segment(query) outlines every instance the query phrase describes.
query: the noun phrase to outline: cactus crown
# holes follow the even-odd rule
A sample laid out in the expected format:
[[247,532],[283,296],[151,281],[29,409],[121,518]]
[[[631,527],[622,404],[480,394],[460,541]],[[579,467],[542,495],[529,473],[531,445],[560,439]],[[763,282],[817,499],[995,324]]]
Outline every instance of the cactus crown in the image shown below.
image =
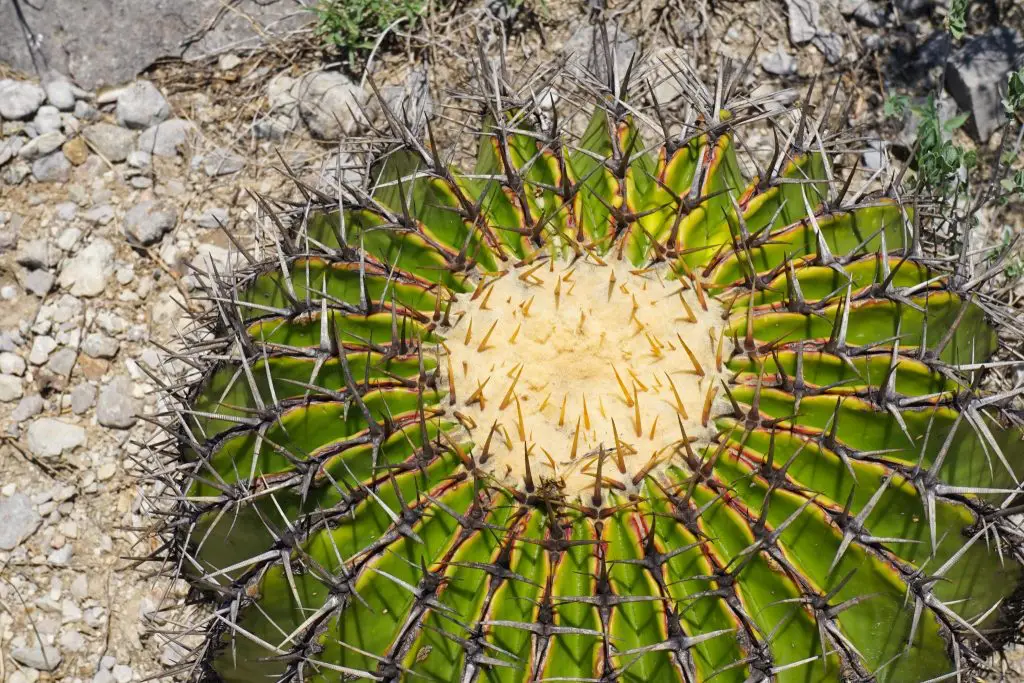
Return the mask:
[[[1015,627],[1022,557],[1006,510],[1019,482],[1021,432],[1000,409],[1006,397],[979,390],[979,376],[997,347],[996,335],[973,291],[977,280],[922,252],[922,208],[898,192],[857,190],[854,167],[839,176],[841,138],[826,132],[832,101],[817,116],[732,92],[742,72],[723,71],[710,91],[683,65],[671,65],[681,102],[653,104],[650,82],[629,70],[608,89],[587,76],[566,80],[597,103],[582,134],[522,95],[549,83],[514,88],[509,75],[483,60],[471,106],[482,114],[475,168],[461,172],[440,153],[432,120],[421,139],[399,112],[385,111],[391,128],[360,183],[343,181],[334,196],[301,185],[302,205],[261,203],[278,227],[266,260],[250,253],[243,272],[206,274],[212,308],[189,358],[202,371],[173,410],[167,481],[177,493],[167,543],[184,574],[212,606],[203,642],[185,666],[195,677],[226,681],[291,680],[571,681],[944,680],[977,666]],[[747,182],[740,160],[745,131],[759,127],[774,136],[774,149]]]

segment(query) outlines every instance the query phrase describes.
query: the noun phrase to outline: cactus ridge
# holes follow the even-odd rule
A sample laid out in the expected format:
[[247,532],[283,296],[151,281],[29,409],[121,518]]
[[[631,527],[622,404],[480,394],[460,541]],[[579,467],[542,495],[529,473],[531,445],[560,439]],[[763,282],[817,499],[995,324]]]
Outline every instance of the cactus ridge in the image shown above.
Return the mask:
[[[710,91],[684,65],[671,65],[686,106],[642,104],[654,91],[632,64],[608,85],[584,75],[574,85],[597,102],[581,136],[522,93],[544,90],[534,81],[515,88],[509,74],[481,59],[470,104],[483,113],[475,169],[460,171],[440,155],[431,120],[421,138],[399,112],[386,110],[385,152],[373,154],[362,182],[340,180],[336,197],[299,185],[307,201],[297,206],[257,198],[276,228],[241,272],[203,274],[210,305],[184,358],[200,378],[168,389],[172,402],[162,479],[176,495],[160,551],[211,609],[196,628],[203,641],[178,670],[198,680],[525,682],[530,681],[957,681],[1013,637],[1020,619],[1021,551],[1013,516],[1024,448],[1008,395],[984,390],[980,378],[998,349],[997,313],[961,260],[927,255],[923,246],[927,204],[902,196],[898,181],[882,192],[853,188],[854,170],[835,178],[846,138],[826,132],[832,99],[819,116],[733,93],[743,71],[724,69]],[[724,312],[706,351],[715,360],[691,380],[705,413],[687,411],[708,436],[682,435],[654,455],[629,434],[591,452],[586,490],[569,491],[554,473],[565,454],[545,454],[510,436],[525,469],[509,479],[486,461],[504,439],[466,421],[468,392],[450,377],[443,348],[457,315],[495,274],[623,262],[639,273],[658,268],[686,294],[686,306]],[[749,181],[739,160],[745,130],[768,123],[776,150]],[[636,404],[638,435],[649,382],[639,372],[621,400]],[[486,390],[488,401],[500,402],[508,377]],[[501,323],[493,338],[509,339],[514,327]]]

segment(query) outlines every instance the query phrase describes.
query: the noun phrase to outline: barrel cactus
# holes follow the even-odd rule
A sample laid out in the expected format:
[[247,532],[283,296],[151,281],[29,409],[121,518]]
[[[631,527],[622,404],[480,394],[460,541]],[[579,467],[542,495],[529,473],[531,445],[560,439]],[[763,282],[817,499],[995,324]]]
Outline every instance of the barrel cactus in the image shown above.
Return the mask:
[[[1015,636],[1020,617],[1021,552],[1012,519],[1022,455],[1021,433],[1005,397],[986,388],[983,372],[998,349],[996,326],[963,262],[924,255],[922,207],[899,190],[862,192],[822,116],[782,111],[763,100],[733,96],[728,76],[707,90],[688,71],[675,72],[684,104],[658,104],[648,80],[627,74],[613,92],[590,83],[593,115],[579,133],[484,63],[478,93],[462,103],[478,110],[476,166],[461,171],[434,144],[440,117],[416,134],[398,112],[386,110],[390,131],[359,182],[344,176],[335,195],[304,187],[302,205],[262,204],[278,228],[241,272],[207,272],[210,309],[186,357],[200,377],[172,394],[170,466],[163,471],[178,493],[165,545],[210,612],[196,632],[204,638],[183,668],[200,680],[407,681],[932,681],[960,679]],[[750,175],[743,170],[744,129],[774,130],[775,151]]]

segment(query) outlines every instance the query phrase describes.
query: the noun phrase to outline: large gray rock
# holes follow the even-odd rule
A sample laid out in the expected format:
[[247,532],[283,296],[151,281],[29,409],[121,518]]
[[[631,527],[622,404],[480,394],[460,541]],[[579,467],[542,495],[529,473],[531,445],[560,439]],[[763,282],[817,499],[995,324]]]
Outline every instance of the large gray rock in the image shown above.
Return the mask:
[[182,119],[171,119],[146,129],[140,136],[138,142],[138,149],[154,156],[174,157],[187,146],[191,138],[197,134],[196,127],[192,122]]
[[126,236],[132,241],[143,246],[150,246],[160,241],[164,234],[173,229],[177,222],[177,212],[170,204],[156,200],[145,200],[137,204],[128,211],[124,219],[124,228]]
[[[50,68],[70,76],[81,87],[91,90],[100,85],[116,85],[130,80],[160,57],[181,57],[190,60],[224,50],[252,48],[263,44],[266,36],[278,35],[312,22],[315,17],[303,8],[310,3],[299,0],[240,0],[231,2],[229,12],[224,0],[50,0],[43,2],[13,2],[0,0],[0,61],[26,72]],[[26,41],[25,35],[32,35],[33,41]]]
[[766,72],[775,75],[785,76],[795,74],[798,69],[797,60],[787,52],[782,49],[780,45],[772,52],[763,53],[759,58],[759,63]]
[[44,84],[44,89],[49,103],[60,110],[65,111],[69,111],[74,109],[76,101],[75,90],[71,83],[64,77],[58,74],[48,79]]
[[119,349],[119,340],[101,333],[90,333],[84,340],[81,348],[83,353],[92,358],[102,358],[109,359],[115,357]]
[[0,497],[0,551],[10,551],[36,530],[41,520],[28,497],[18,492],[9,497]]
[[44,297],[52,290],[55,280],[55,276],[49,271],[40,269],[27,272],[23,279],[23,285],[28,292],[40,297]]
[[134,147],[136,140],[136,134],[130,130],[112,124],[100,122],[89,126],[83,130],[82,134],[86,141],[101,155],[111,162],[120,162],[125,160]]
[[786,0],[789,35],[791,42],[798,45],[811,41],[819,32],[819,26],[821,19],[821,12],[818,0]]
[[997,128],[1005,122],[1005,114],[1001,102],[1005,95],[1008,73],[1024,63],[1024,40],[1018,32],[1005,26],[999,26],[982,35],[972,38],[953,54],[947,66],[945,76],[946,87],[960,108],[971,113],[966,129],[979,141],[985,142]]
[[110,242],[102,238],[96,238],[95,240],[62,265],[58,281],[61,287],[67,288],[73,296],[93,297],[103,293],[108,279],[113,274],[115,250]]
[[34,161],[31,167],[32,174],[38,182],[66,182],[70,179],[71,163],[61,151],[57,151]]
[[50,105],[43,105],[38,110],[32,122],[37,133],[41,135],[52,132],[60,132],[63,125],[63,121],[61,113],[57,107]]
[[85,413],[95,404],[97,392],[95,387],[91,383],[84,382],[75,386],[72,390],[69,395],[72,412],[77,415],[81,415]]
[[37,644],[31,647],[19,648],[14,648],[10,651],[13,659],[23,665],[39,671],[54,671],[59,665],[62,659],[61,653],[54,647],[47,645],[41,646]]
[[30,140],[22,146],[18,153],[20,157],[28,161],[34,161],[55,151],[61,148],[67,138],[61,133],[57,131],[51,131],[38,136]]
[[355,84],[345,75],[337,72],[316,72],[305,76],[295,85],[299,114],[313,135],[321,140],[336,140],[346,135],[352,135],[366,123],[363,108],[368,100],[367,94],[359,85]]
[[0,402],[7,403],[19,400],[24,394],[21,379],[15,376],[5,374],[0,376]]
[[[46,99],[45,91],[34,83],[4,79],[0,81],[0,118],[11,120],[24,119],[33,116]],[[3,35],[3,20],[0,18],[0,34]],[[0,44],[1,47],[4,38],[0,37]],[[0,55],[4,48],[0,47]],[[0,11],[1,18],[3,14],[3,10]],[[1,56],[0,61],[4,61]]]
[[163,122],[167,119],[170,113],[169,103],[160,91],[152,82],[145,80],[140,80],[132,83],[121,91],[117,99],[117,116],[119,124],[125,127],[133,129],[145,129]]
[[108,428],[126,429],[132,427],[137,420],[138,408],[138,403],[133,394],[133,386],[131,380],[125,376],[119,376],[101,388],[97,401],[96,414],[98,423]]
[[34,420],[29,426],[26,435],[26,443],[30,451],[34,454],[41,457],[56,457],[67,451],[70,451],[86,443],[86,432],[82,427],[53,418],[45,417]]

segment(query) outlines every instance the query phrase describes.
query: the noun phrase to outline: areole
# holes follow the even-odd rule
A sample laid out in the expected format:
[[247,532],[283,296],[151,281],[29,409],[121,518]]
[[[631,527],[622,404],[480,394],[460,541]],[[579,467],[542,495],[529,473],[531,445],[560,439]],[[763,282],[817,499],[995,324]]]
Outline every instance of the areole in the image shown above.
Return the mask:
[[729,410],[721,388],[733,343],[724,333],[729,321],[720,301],[697,289],[699,280],[680,277],[664,264],[640,269],[614,255],[583,254],[571,259],[545,257],[493,276],[483,275],[472,294],[457,295],[444,318],[451,324],[440,327],[447,405],[466,430],[480,465],[501,483],[531,492],[540,482],[549,481],[566,496],[600,506],[602,485],[634,494],[640,481],[673,460],[680,464],[711,442],[716,432],[712,418]]

